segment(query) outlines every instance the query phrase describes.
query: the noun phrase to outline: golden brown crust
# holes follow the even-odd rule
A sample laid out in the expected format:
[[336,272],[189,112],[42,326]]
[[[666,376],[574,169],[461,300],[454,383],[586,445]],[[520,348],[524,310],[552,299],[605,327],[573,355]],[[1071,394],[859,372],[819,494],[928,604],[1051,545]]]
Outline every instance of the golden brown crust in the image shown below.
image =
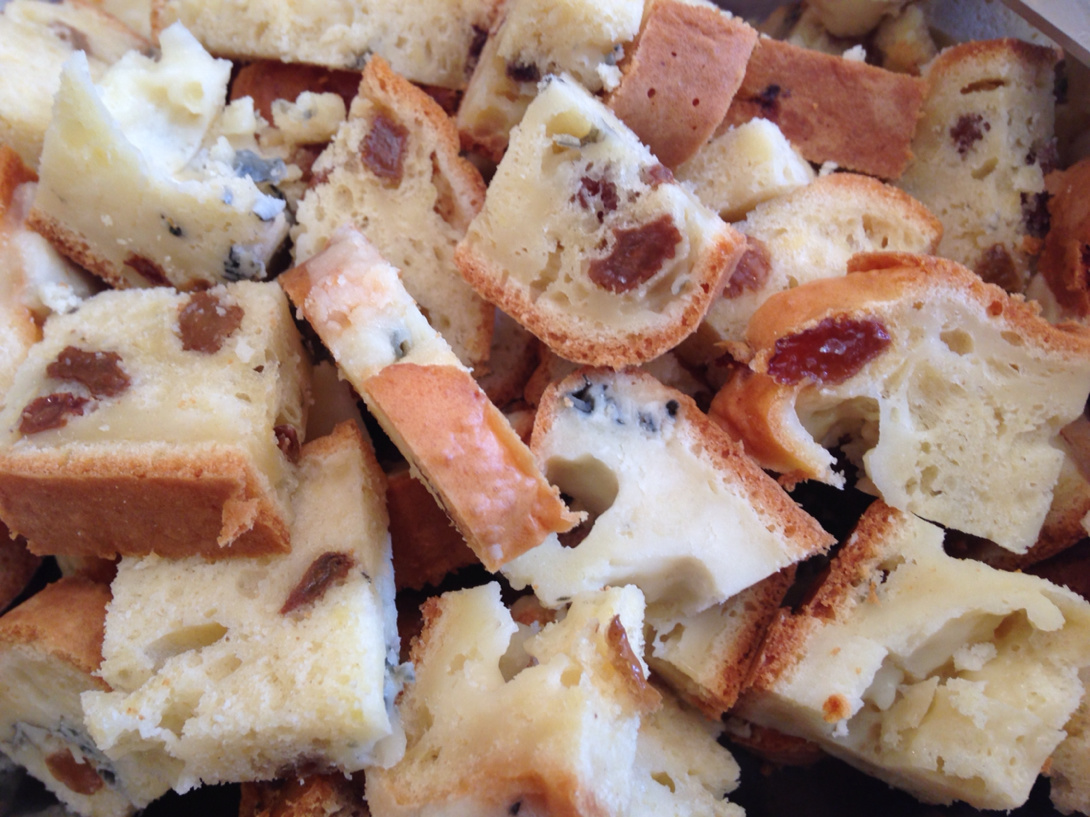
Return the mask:
[[747,682],[747,689],[759,690],[771,689],[797,662],[804,643],[811,632],[823,622],[844,620],[851,613],[861,592],[866,594],[870,580],[878,565],[887,556],[882,546],[887,544],[895,530],[903,524],[904,514],[876,499],[866,510],[849,538],[830,565],[826,574],[812,590],[809,599],[794,613],[782,610],[769,630],[759,657]]
[[671,349],[696,330],[715,296],[719,293],[745,249],[744,235],[724,224],[724,228],[701,253],[689,274],[692,281],[692,295],[686,299],[671,324],[653,332],[646,328],[609,331],[589,331],[584,321],[577,319],[558,320],[555,312],[545,313],[536,307],[529,291],[507,285],[507,275],[464,242],[456,249],[455,260],[463,276],[482,296],[508,313],[562,357],[585,365],[606,366],[617,369],[651,360]]
[[714,131],[725,115],[745,73],[746,64],[757,41],[757,31],[738,18],[729,17],[716,9],[673,0],[656,0],[646,17],[633,54],[622,68],[623,78],[607,103],[667,167],[676,168],[695,153]]
[[1059,304],[1065,309],[1081,318],[1090,314],[1090,197],[1087,192],[1090,188],[1090,158],[1081,161],[1064,171],[1051,174],[1046,178],[1046,187],[1051,196],[1048,202],[1050,226],[1038,264],[1038,268]]
[[1051,353],[1082,356],[1090,352],[1090,331],[1071,325],[1054,326],[1041,318],[1036,304],[1008,294],[998,286],[986,283],[969,269],[953,261],[933,256],[873,253],[855,256],[849,266],[849,275],[842,278],[823,279],[792,290],[775,294],[755,313],[747,331],[747,341],[754,351],[758,371],[771,353],[778,339],[797,332],[835,315],[864,315],[888,303],[918,297],[929,297],[943,290],[955,294],[963,302],[975,302],[1011,330],[1017,332],[1029,343]]
[[930,83],[941,82],[947,74],[956,73],[964,63],[977,64],[994,58],[1005,62],[1013,58],[1019,62],[1029,65],[1051,68],[1064,57],[1060,48],[1033,44],[1016,38],[997,38],[986,40],[973,40],[955,45],[945,49],[926,67]]
[[389,475],[387,497],[392,544],[395,582],[398,588],[422,589],[430,585],[438,585],[449,573],[478,562],[477,558],[425,485],[404,470]]
[[744,79],[723,122],[724,127],[761,117],[773,121],[807,160],[820,163],[832,161],[842,167],[887,179],[899,178],[911,157],[910,146],[924,97],[926,85],[921,79],[762,37],[751,56]]
[[110,689],[105,682],[93,675],[101,665],[106,609],[111,597],[109,587],[83,578],[61,578],[0,618],[0,645],[23,645],[54,656],[70,664],[88,676],[88,682],[104,690]]
[[273,122],[272,101],[279,99],[294,102],[305,90],[314,93],[337,93],[348,107],[356,94],[360,84],[361,72],[296,63],[291,64],[273,60],[260,59],[242,66],[232,79],[229,97],[231,101],[247,96],[253,99],[255,110],[269,122]]
[[340,817],[366,817],[370,814],[364,800],[363,775],[357,775],[353,780],[337,774],[322,774],[301,778],[295,774],[283,780],[242,783],[238,817],[329,817],[334,814]]
[[262,478],[240,452],[211,445],[200,452],[163,454],[116,451],[66,452],[53,451],[0,456],[0,511],[14,532],[26,537],[30,551],[42,555],[54,553],[105,557],[154,553],[169,557],[200,555],[211,559],[286,552],[290,547],[287,519]]
[[26,546],[26,542],[21,538],[11,538],[7,527],[0,520],[0,611],[4,610],[21,594],[36,572],[41,563],[41,558],[30,553]]
[[453,366],[402,364],[387,366],[362,384],[369,407],[403,452],[410,452],[414,464],[487,569],[495,571],[506,562],[542,542],[549,533],[569,531],[581,518],[567,510],[556,488],[548,484],[500,411],[490,402],[468,373]]
[[113,264],[92,249],[91,245],[82,234],[68,228],[51,215],[34,208],[30,212],[27,218],[27,225],[41,235],[52,244],[55,249],[78,265],[100,277],[113,288],[122,289],[129,288],[132,284],[123,276],[118,274]]
[[801,738],[786,734],[775,729],[746,722],[743,728],[728,729],[727,736],[731,743],[741,746],[751,753],[770,763],[780,766],[806,766],[811,765],[827,757],[826,753],[816,744]]

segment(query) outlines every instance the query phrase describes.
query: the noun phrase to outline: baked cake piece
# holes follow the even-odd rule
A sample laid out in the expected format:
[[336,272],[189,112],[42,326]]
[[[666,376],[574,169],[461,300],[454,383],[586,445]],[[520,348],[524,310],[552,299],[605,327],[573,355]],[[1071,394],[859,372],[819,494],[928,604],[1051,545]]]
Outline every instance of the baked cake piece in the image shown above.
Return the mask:
[[76,311],[48,319],[42,341],[34,346],[16,374],[0,419],[0,515],[14,532],[25,536],[33,552],[99,556],[155,552],[167,556],[198,554],[213,558],[288,550],[289,497],[296,481],[293,459],[305,428],[309,366],[283,292],[273,283],[243,282],[185,295],[168,288],[103,292],[84,301]]
[[1084,319],[1090,314],[1090,204],[1085,193],[1090,187],[1090,157],[1061,172],[1050,174],[1045,181],[1049,193],[1048,206],[1050,226],[1038,264],[1038,269],[1055,298],[1066,313]]
[[412,659],[417,675],[399,702],[407,739],[405,757],[392,768],[368,771],[366,793],[373,817],[451,813],[498,815],[527,810],[531,814],[624,814],[630,797],[640,715],[660,705],[660,694],[648,683],[643,658],[643,597],[635,587],[602,590],[576,599],[561,620],[542,627],[517,624],[500,599],[500,585],[493,583],[429,599],[424,606],[425,629],[413,644]]
[[742,81],[748,60],[757,40],[755,29],[709,2],[693,2],[689,0],[650,0],[643,24],[630,54],[622,64],[622,78],[619,85],[608,97],[607,104],[665,166],[674,169],[694,155],[718,127]]
[[91,76],[97,80],[108,67],[130,50],[147,50],[150,42],[90,2],[67,0],[53,3],[36,0],[12,0],[4,5],[0,18],[0,141],[14,149],[29,167],[37,168],[44,135],[52,115],[52,102],[64,62],[77,50],[85,51]]
[[751,55],[744,80],[721,127],[736,125],[759,116],[774,122],[807,160],[817,163],[832,161],[845,169],[893,180],[901,175],[911,155],[910,147],[926,89],[921,79],[871,66],[861,61],[825,54],[763,37]]
[[812,167],[789,142],[777,125],[763,118],[756,118],[722,131],[709,140],[689,159],[675,169],[679,181],[690,185],[700,201],[728,222],[741,221],[757,204],[788,193],[813,181],[816,175]]
[[85,817],[128,817],[137,807],[133,792],[148,783],[151,772],[131,759],[114,763],[97,748],[84,727],[80,696],[85,690],[106,690],[109,686],[95,675],[100,664],[105,612],[110,596],[109,587],[83,579],[62,579],[49,585],[0,619],[0,750],[43,783],[67,808]]
[[[30,224],[70,257],[117,288],[169,284],[181,289],[202,289],[220,282],[264,278],[267,263],[288,233],[284,199],[262,192],[255,182],[276,181],[288,172],[281,159],[265,159],[255,151],[256,120],[249,102],[223,107],[232,64],[211,58],[181,25],[162,31],[157,61],[131,51],[106,72],[97,86],[92,80],[86,58],[77,53],[65,64],[42,154],[39,182]],[[237,150],[228,137],[242,136],[247,147]]]
[[[577,362],[618,368],[647,361],[665,352],[696,328],[710,301],[743,250],[742,237],[673,180],[672,175],[608,109],[568,77],[548,77],[512,137],[511,144],[489,186],[484,206],[456,251],[456,261],[464,276],[484,297],[506,311],[563,357]],[[527,231],[528,221],[538,226]]]
[[[1034,306],[984,282],[966,268],[943,258],[890,254],[857,255],[845,277],[823,279],[771,296],[753,316],[746,336],[755,358],[717,394],[710,413],[765,467],[781,473],[786,482],[812,478],[838,486],[844,483],[826,446],[842,445],[886,503],[1022,554],[1038,537],[1065,454],[1052,443],[1063,427],[1081,415],[1090,389],[1090,333],[1075,326],[1057,327],[1040,318]],[[1009,491],[1013,480],[1021,490]]]
[[577,597],[557,621],[521,623],[501,604],[498,584],[492,584],[431,599],[424,605],[425,629],[412,648],[418,678],[401,700],[409,743],[404,760],[393,768],[368,771],[366,795],[373,817],[465,813],[488,817],[504,815],[589,814],[640,817],[665,814],[741,815],[723,796],[737,785],[737,767],[728,752],[716,743],[719,726],[685,710],[648,684],[642,657],[642,597],[635,587],[605,589]]
[[493,570],[520,553],[539,544],[549,533],[569,531],[582,517],[567,510],[557,490],[545,480],[531,454],[496,407],[489,400],[440,335],[430,325],[400,282],[397,272],[359,232],[346,227],[334,235],[326,249],[278,279],[299,310],[332,353],[341,370],[412,467],[414,475],[424,481],[486,568]]
[[1090,673],[1084,672],[1084,689],[1083,700],[1064,728],[1066,736],[1053,752],[1047,774],[1050,779],[1050,800],[1061,814],[1085,814],[1090,812],[1090,698],[1085,694],[1086,680]]
[[523,397],[526,384],[537,368],[544,350],[541,343],[519,323],[501,310],[494,309],[493,333],[487,371],[474,373],[477,381],[493,403],[502,408]]
[[488,35],[457,113],[457,124],[464,143],[479,150],[497,162],[507,147],[510,130],[521,120],[528,105],[538,92],[538,82],[548,75],[566,73],[592,93],[612,90],[618,85],[621,75],[617,64],[623,58],[625,47],[638,33],[644,11],[644,0],[510,0],[504,4],[500,18]]
[[697,408],[691,399],[643,373],[584,370],[550,387],[539,407],[531,446],[547,475],[587,518],[580,528],[562,537],[555,536],[505,565],[502,572],[517,590],[529,585],[546,606],[557,607],[578,593],[606,586],[637,585],[643,591],[650,613],[658,617],[690,616],[722,602],[785,567],[828,548],[834,540]]
[[923,72],[929,88],[912,147],[913,159],[897,184],[928,207],[942,222],[945,231],[937,253],[971,267],[986,280],[1017,292],[1024,288],[1037,241],[1045,236],[1048,226],[1044,176],[1056,159],[1053,141],[1055,67],[1062,54],[1058,49],[1008,39],[965,43],[945,50]]
[[888,70],[916,75],[920,75],[924,66],[938,54],[938,48],[932,36],[923,6],[917,3],[909,3],[901,8],[898,13],[883,18],[874,32],[873,38],[874,46],[881,55],[881,65]]
[[908,0],[808,0],[807,7],[812,8],[824,27],[835,36],[844,37],[864,35],[874,30],[885,17],[896,14]]
[[153,27],[158,33],[177,20],[185,24],[211,53],[240,60],[267,59],[359,70],[373,53],[388,59],[394,70],[411,81],[453,89],[464,88],[484,38],[494,21],[500,4],[495,0],[419,0],[410,4],[393,4],[376,0],[296,3],[288,6],[274,0],[251,0],[245,3],[228,0],[152,0]]
[[646,659],[651,670],[683,698],[701,710],[706,717],[717,721],[734,706],[755,661],[767,629],[777,615],[778,609],[794,579],[795,569],[791,566],[758,582],[719,604],[691,616],[658,616],[650,611],[646,617],[651,630]]
[[369,60],[347,121],[312,167],[313,180],[296,213],[297,224],[293,231],[295,263],[301,263],[325,247],[333,233],[344,224],[354,224],[399,271],[407,290],[463,363],[472,368],[488,360],[494,311],[462,278],[454,263],[454,249],[483,203],[486,187],[477,168],[459,156],[459,137],[452,121],[427,94],[393,72],[386,61],[377,56]]
[[97,745],[114,760],[138,760],[164,785],[137,793],[141,806],[170,786],[181,792],[204,783],[270,779],[295,772],[331,769],[351,773],[375,764],[390,765],[400,757],[405,743],[393,702],[400,689],[399,651],[390,546],[384,502],[385,480],[369,444],[353,424],[345,422],[330,435],[305,444],[300,458],[300,486],[293,499],[292,552],[287,554],[214,563],[199,558],[123,557],[107,613],[100,676],[114,691],[85,693],[82,698],[87,726]]
[[1090,664],[1090,604],[1068,590],[1027,574],[1001,572],[974,561],[951,558],[942,551],[942,529],[876,501],[867,511],[812,598],[796,614],[785,614],[771,630],[751,684],[739,702],[737,713],[751,721],[817,742],[824,750],[930,803],[962,800],[980,809],[1011,809],[1022,804],[1050,754],[1064,737],[1063,729],[1084,694],[1079,672]]
[[726,287],[712,304],[693,342],[704,348],[703,361],[722,354],[725,344],[742,340],[751,316],[771,294],[814,280],[846,274],[848,261],[855,253],[887,250],[914,253],[933,253],[942,235],[942,225],[922,204],[896,188],[872,178],[852,173],[835,173],[818,178],[810,184],[759,205],[736,227],[746,235],[747,249]]

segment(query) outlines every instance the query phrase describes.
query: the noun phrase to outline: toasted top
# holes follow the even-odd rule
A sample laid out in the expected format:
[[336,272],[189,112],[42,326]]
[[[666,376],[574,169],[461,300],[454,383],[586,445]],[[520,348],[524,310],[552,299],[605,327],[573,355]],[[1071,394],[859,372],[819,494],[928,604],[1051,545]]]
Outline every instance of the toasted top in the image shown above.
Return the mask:
[[832,161],[845,168],[887,179],[900,177],[911,155],[910,146],[926,89],[922,80],[871,66],[865,63],[821,53],[764,37],[759,41],[748,64],[745,77],[725,118],[724,125],[738,124],[758,116],[772,120],[808,160],[820,163]]
[[1060,305],[1082,319],[1090,313],[1090,198],[1085,194],[1090,188],[1090,157],[1077,163],[1066,170],[1046,176],[1046,185],[1051,196],[1048,203],[1050,226],[1038,267]]
[[658,0],[651,4],[631,57],[622,66],[622,82],[608,99],[609,106],[640,138],[667,168],[675,169],[694,154],[719,125],[743,79],[747,62],[757,40],[757,33],[752,27],[712,6],[674,0]]
[[[109,587],[83,578],[62,578],[48,586],[0,618],[0,644],[28,646],[53,655],[72,665],[89,676],[97,672],[102,660],[102,646],[107,605],[111,597]],[[107,683],[92,677],[91,682],[103,689],[108,689]]]

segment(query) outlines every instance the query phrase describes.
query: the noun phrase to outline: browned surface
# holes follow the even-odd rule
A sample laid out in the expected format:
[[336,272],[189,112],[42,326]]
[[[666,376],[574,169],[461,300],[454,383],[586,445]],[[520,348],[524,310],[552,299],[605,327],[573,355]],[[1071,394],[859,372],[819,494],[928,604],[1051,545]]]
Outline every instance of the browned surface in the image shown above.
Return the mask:
[[0,216],[4,213],[11,202],[15,189],[21,184],[31,181],[37,181],[37,176],[32,169],[28,168],[14,150],[6,145],[0,145]]
[[407,470],[388,475],[387,507],[390,521],[395,582],[398,589],[409,588],[418,590],[430,585],[437,585],[450,573],[462,567],[477,563],[477,557],[423,483],[412,477]]
[[0,520],[0,611],[4,610],[21,594],[36,572],[41,563],[41,558],[30,553],[24,540],[20,538],[11,539],[6,525]]
[[212,558],[285,552],[291,546],[284,511],[240,452],[226,448],[213,448],[191,456],[179,453],[160,457],[137,454],[91,452],[68,455],[55,452],[0,456],[0,513],[13,531],[26,537],[30,550],[40,555],[61,554],[107,557],[153,553],[165,556],[203,555]]
[[0,645],[26,645],[64,661],[87,675],[88,688],[110,689],[104,682],[92,676],[101,663],[106,607],[111,598],[109,587],[83,578],[61,578],[0,618]]
[[925,93],[925,83],[917,78],[770,39],[761,39],[753,52],[743,81],[724,120],[723,126],[735,125],[759,117],[773,121],[807,160],[820,163],[834,161],[841,167],[887,179],[899,178],[911,156],[910,145]]
[[651,8],[638,39],[634,53],[623,69],[623,79],[607,103],[667,167],[675,168],[692,156],[711,135],[724,117],[745,73],[746,64],[757,41],[757,31],[738,18],[730,18],[715,9],[671,0],[658,0]]
[[314,775],[302,778],[296,775],[287,775],[283,780],[242,783],[238,817],[336,817],[365,817],[369,814],[363,795],[364,776],[358,773],[351,781],[340,774]]
[[1043,250],[1038,267],[1060,305],[1081,318],[1090,314],[1090,193],[1090,157],[1074,165],[1065,171],[1052,174],[1046,178],[1047,188],[1051,195],[1048,205],[1051,222],[1051,228],[1045,239]]
[[255,110],[269,122],[273,121],[271,106],[274,100],[282,99],[293,103],[304,90],[316,93],[336,93],[341,96],[347,107],[355,96],[360,82],[360,72],[326,68],[312,65],[284,63],[276,60],[257,60],[241,67],[231,85],[229,99],[233,100],[246,96],[253,98]]
[[542,542],[549,533],[570,530],[579,520],[565,508],[557,490],[546,482],[530,455],[501,413],[487,398],[468,373],[456,367],[402,363],[388,366],[363,383],[364,400],[402,452],[415,464],[484,566],[493,571],[509,560]]

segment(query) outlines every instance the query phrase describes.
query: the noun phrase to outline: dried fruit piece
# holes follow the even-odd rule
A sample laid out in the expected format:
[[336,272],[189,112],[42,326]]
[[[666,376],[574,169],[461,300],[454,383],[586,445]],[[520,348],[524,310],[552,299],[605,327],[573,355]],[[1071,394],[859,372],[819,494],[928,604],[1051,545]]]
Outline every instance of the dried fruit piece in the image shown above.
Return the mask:
[[604,178],[594,178],[590,176],[583,176],[580,180],[580,186],[574,198],[584,210],[595,210],[599,222],[603,221],[605,215],[616,210],[619,204],[619,200],[616,186],[612,181]]
[[168,286],[170,283],[162,268],[155,262],[143,256],[133,254],[129,254],[124,261],[124,265],[133,269],[153,286]]
[[103,787],[104,783],[101,777],[95,769],[85,761],[77,761],[69,749],[65,748],[51,754],[44,758],[45,765],[56,780],[77,794],[88,796],[93,795]]
[[228,303],[215,293],[203,291],[192,295],[186,305],[179,310],[179,334],[184,350],[212,354],[219,351],[228,337],[240,327],[244,316],[244,311],[238,304]]
[[819,383],[838,384],[853,376],[865,365],[886,350],[891,342],[888,332],[880,322],[874,319],[862,320],[843,318],[827,318],[811,328],[779,339],[768,365],[768,374],[781,384],[796,384],[806,377]]
[[299,461],[301,451],[301,447],[297,431],[294,426],[285,424],[275,426],[274,431],[277,441],[278,446],[281,451],[290,462],[295,463]]
[[82,415],[84,405],[88,402],[88,398],[65,392],[60,392],[33,399],[23,410],[19,428],[20,433],[27,435],[62,427],[66,425],[68,415]]
[[631,645],[619,616],[615,615],[611,620],[606,633],[606,640],[609,650],[610,663],[622,678],[625,688],[642,711],[652,711],[658,707],[661,702],[661,694],[648,683],[641,664]]
[[975,143],[983,138],[985,132],[990,130],[990,124],[984,120],[982,114],[963,114],[950,130],[950,135],[956,145],[959,155],[965,156]]
[[613,230],[616,240],[613,248],[608,256],[591,261],[588,272],[591,281],[600,287],[617,294],[631,290],[656,274],[665,261],[674,257],[677,245],[682,237],[671,216],[663,215],[651,222],[634,228]]
[[284,616],[302,607],[309,607],[322,598],[330,588],[344,581],[355,563],[351,554],[340,552],[326,552],[315,559],[297,585],[291,592],[279,612]]
[[405,151],[408,138],[408,130],[383,113],[377,113],[361,148],[361,154],[364,164],[372,173],[380,178],[393,183],[395,187],[401,182]]
[[746,249],[737,264],[723,293],[725,297],[729,299],[739,297],[744,291],[756,291],[763,287],[771,271],[771,259],[767,245],[759,239],[752,237],[746,237]]
[[88,351],[72,346],[66,346],[58,355],[55,361],[49,364],[46,369],[46,374],[50,377],[61,380],[73,380],[83,384],[96,397],[116,396],[126,390],[132,381],[120,366],[121,356],[115,352]]

